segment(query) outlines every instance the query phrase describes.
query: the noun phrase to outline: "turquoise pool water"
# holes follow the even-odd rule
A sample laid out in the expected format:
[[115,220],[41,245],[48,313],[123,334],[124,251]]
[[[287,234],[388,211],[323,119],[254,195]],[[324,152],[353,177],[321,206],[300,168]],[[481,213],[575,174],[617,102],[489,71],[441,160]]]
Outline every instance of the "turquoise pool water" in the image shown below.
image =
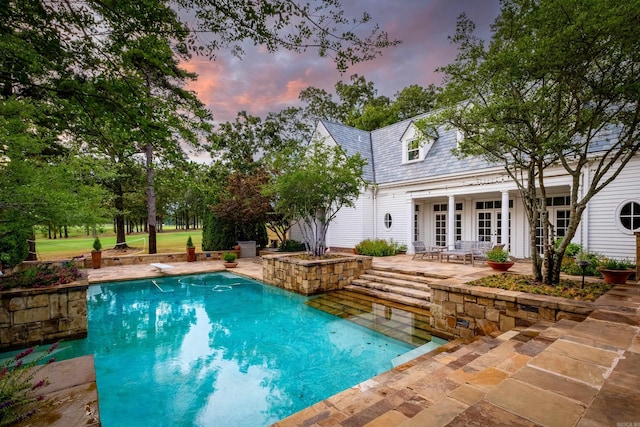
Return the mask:
[[204,275],[160,278],[90,286],[88,298],[89,334],[87,339],[65,343],[56,356],[58,360],[94,353],[102,423],[105,427],[124,426],[265,426],[391,368],[391,360],[415,347],[304,305],[307,298],[227,273],[212,273]]

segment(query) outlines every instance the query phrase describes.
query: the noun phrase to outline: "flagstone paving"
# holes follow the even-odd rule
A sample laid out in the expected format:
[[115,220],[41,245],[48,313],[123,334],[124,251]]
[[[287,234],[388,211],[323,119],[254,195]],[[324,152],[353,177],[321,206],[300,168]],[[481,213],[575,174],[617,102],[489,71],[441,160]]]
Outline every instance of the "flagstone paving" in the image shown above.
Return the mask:
[[[538,322],[530,327],[513,330],[494,337],[483,336],[468,344],[452,341],[432,351],[318,403],[274,424],[275,427],[304,426],[382,427],[467,426],[591,426],[640,427],[640,290],[640,286],[630,284],[616,287],[596,302],[596,309],[583,323],[565,319],[556,323]],[[399,271],[422,271],[447,276],[450,283],[460,283],[493,273],[483,263],[475,266],[422,260],[411,261],[411,255],[374,259],[374,265],[394,268]],[[147,264],[89,270],[89,283],[162,276]],[[184,274],[224,270],[221,261],[174,263],[170,274]],[[240,259],[235,273],[258,280],[262,278],[262,266],[259,259]],[[512,270],[523,273],[530,273],[530,263],[516,263]]]

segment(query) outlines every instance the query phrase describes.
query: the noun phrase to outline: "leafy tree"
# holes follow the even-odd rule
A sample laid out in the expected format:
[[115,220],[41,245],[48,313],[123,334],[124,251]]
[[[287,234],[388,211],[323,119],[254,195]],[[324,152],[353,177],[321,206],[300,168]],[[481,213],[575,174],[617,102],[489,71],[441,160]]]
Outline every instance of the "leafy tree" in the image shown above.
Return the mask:
[[[442,105],[448,107],[433,121],[444,120],[464,133],[464,139],[459,146],[461,155],[479,155],[502,166],[518,187],[528,217],[533,270],[536,279],[557,284],[564,252],[574,236],[587,204],[597,193],[614,180],[640,149],[640,84],[638,80],[640,41],[635,34],[640,12],[637,2],[588,0],[503,0],[501,14],[494,23],[491,43],[487,46],[473,34],[474,26],[465,16],[460,17],[453,41],[458,45],[459,53],[455,61],[442,69],[446,76],[446,87],[442,95]],[[571,177],[570,223],[561,244],[554,248],[555,230],[547,209],[547,170],[558,165]],[[543,231],[544,259],[537,252],[535,234],[540,219]],[[590,180],[583,180],[585,168],[590,168]]]
[[436,89],[434,85],[429,85],[427,89],[415,84],[403,89],[395,94],[395,100],[393,103],[393,107],[396,112],[398,121],[409,119],[432,110],[436,104]]
[[310,87],[301,91],[299,99],[307,104],[304,109],[304,118],[313,124],[321,119],[339,122],[359,129],[371,131],[413,117],[431,110],[435,105],[435,87],[431,84],[427,89],[417,85],[408,86],[395,94],[396,99],[392,100],[384,96],[377,96],[377,91],[372,82],[367,82],[363,76],[351,75],[351,85],[340,81],[335,86],[336,93],[338,100],[334,101],[332,95],[322,89]]
[[[322,0],[312,5],[289,0],[273,0],[258,2],[231,0],[222,5],[212,1],[179,0],[175,2],[125,0],[114,4],[90,0],[83,2],[51,2],[39,0],[17,0],[0,5],[0,92],[2,103],[14,96],[29,100],[40,109],[39,124],[51,130],[50,145],[57,141],[77,141],[82,148],[92,146],[98,152],[105,145],[121,142],[135,148],[143,157],[147,175],[147,193],[149,237],[149,252],[155,252],[155,234],[156,218],[154,172],[157,162],[176,159],[182,155],[179,143],[196,143],[203,139],[208,117],[194,95],[181,89],[185,82],[194,77],[178,67],[179,61],[188,59],[190,53],[206,54],[213,58],[222,51],[241,56],[244,44],[251,42],[272,52],[282,48],[300,52],[312,48],[322,56],[333,55],[338,69],[345,70],[349,64],[373,58],[385,47],[396,44],[374,24],[368,34],[356,33],[354,29],[371,24],[369,14],[353,20],[345,17],[337,0]],[[182,16],[176,11],[187,11]]]
[[353,207],[362,187],[365,183],[362,178],[363,170],[366,161],[358,154],[348,157],[339,146],[330,146],[316,139],[308,147],[292,152],[281,153],[274,161],[276,168],[282,172],[274,177],[266,192],[275,197],[275,211],[283,217],[298,222],[308,248],[317,256],[324,255],[327,227],[342,207]]
[[[35,250],[33,230],[35,225],[49,223],[64,225],[83,223],[92,224],[98,221],[104,212],[99,206],[104,194],[94,187],[85,185],[78,171],[81,163],[74,152],[52,142],[52,130],[40,125],[41,114],[47,114],[28,100],[11,98],[0,102],[0,186],[3,190],[0,194],[0,258],[5,265],[13,266],[25,259],[28,253],[35,260]],[[29,246],[27,240],[32,241]]]

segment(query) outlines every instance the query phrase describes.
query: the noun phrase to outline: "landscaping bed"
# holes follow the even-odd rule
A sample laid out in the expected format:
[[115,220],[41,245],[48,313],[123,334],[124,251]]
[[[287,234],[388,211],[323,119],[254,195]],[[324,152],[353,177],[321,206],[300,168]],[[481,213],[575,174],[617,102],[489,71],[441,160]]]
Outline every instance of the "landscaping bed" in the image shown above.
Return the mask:
[[468,285],[496,288],[513,291],[517,291],[540,295],[545,295],[583,301],[594,301],[599,297],[611,289],[611,285],[600,282],[584,282],[584,289],[581,282],[564,279],[557,285],[545,285],[535,281],[531,276],[511,274],[496,274],[469,282]]

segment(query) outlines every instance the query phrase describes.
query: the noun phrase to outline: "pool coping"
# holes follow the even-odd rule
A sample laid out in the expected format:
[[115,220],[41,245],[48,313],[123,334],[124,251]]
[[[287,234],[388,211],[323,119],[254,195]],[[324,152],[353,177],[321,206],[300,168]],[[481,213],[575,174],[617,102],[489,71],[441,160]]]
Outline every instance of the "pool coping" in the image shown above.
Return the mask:
[[33,380],[33,384],[46,378],[50,383],[40,390],[45,401],[38,403],[37,409],[34,415],[14,425],[18,427],[40,427],[97,426],[101,425],[98,400],[98,394],[93,354],[79,357],[49,364],[42,367],[36,374]]

